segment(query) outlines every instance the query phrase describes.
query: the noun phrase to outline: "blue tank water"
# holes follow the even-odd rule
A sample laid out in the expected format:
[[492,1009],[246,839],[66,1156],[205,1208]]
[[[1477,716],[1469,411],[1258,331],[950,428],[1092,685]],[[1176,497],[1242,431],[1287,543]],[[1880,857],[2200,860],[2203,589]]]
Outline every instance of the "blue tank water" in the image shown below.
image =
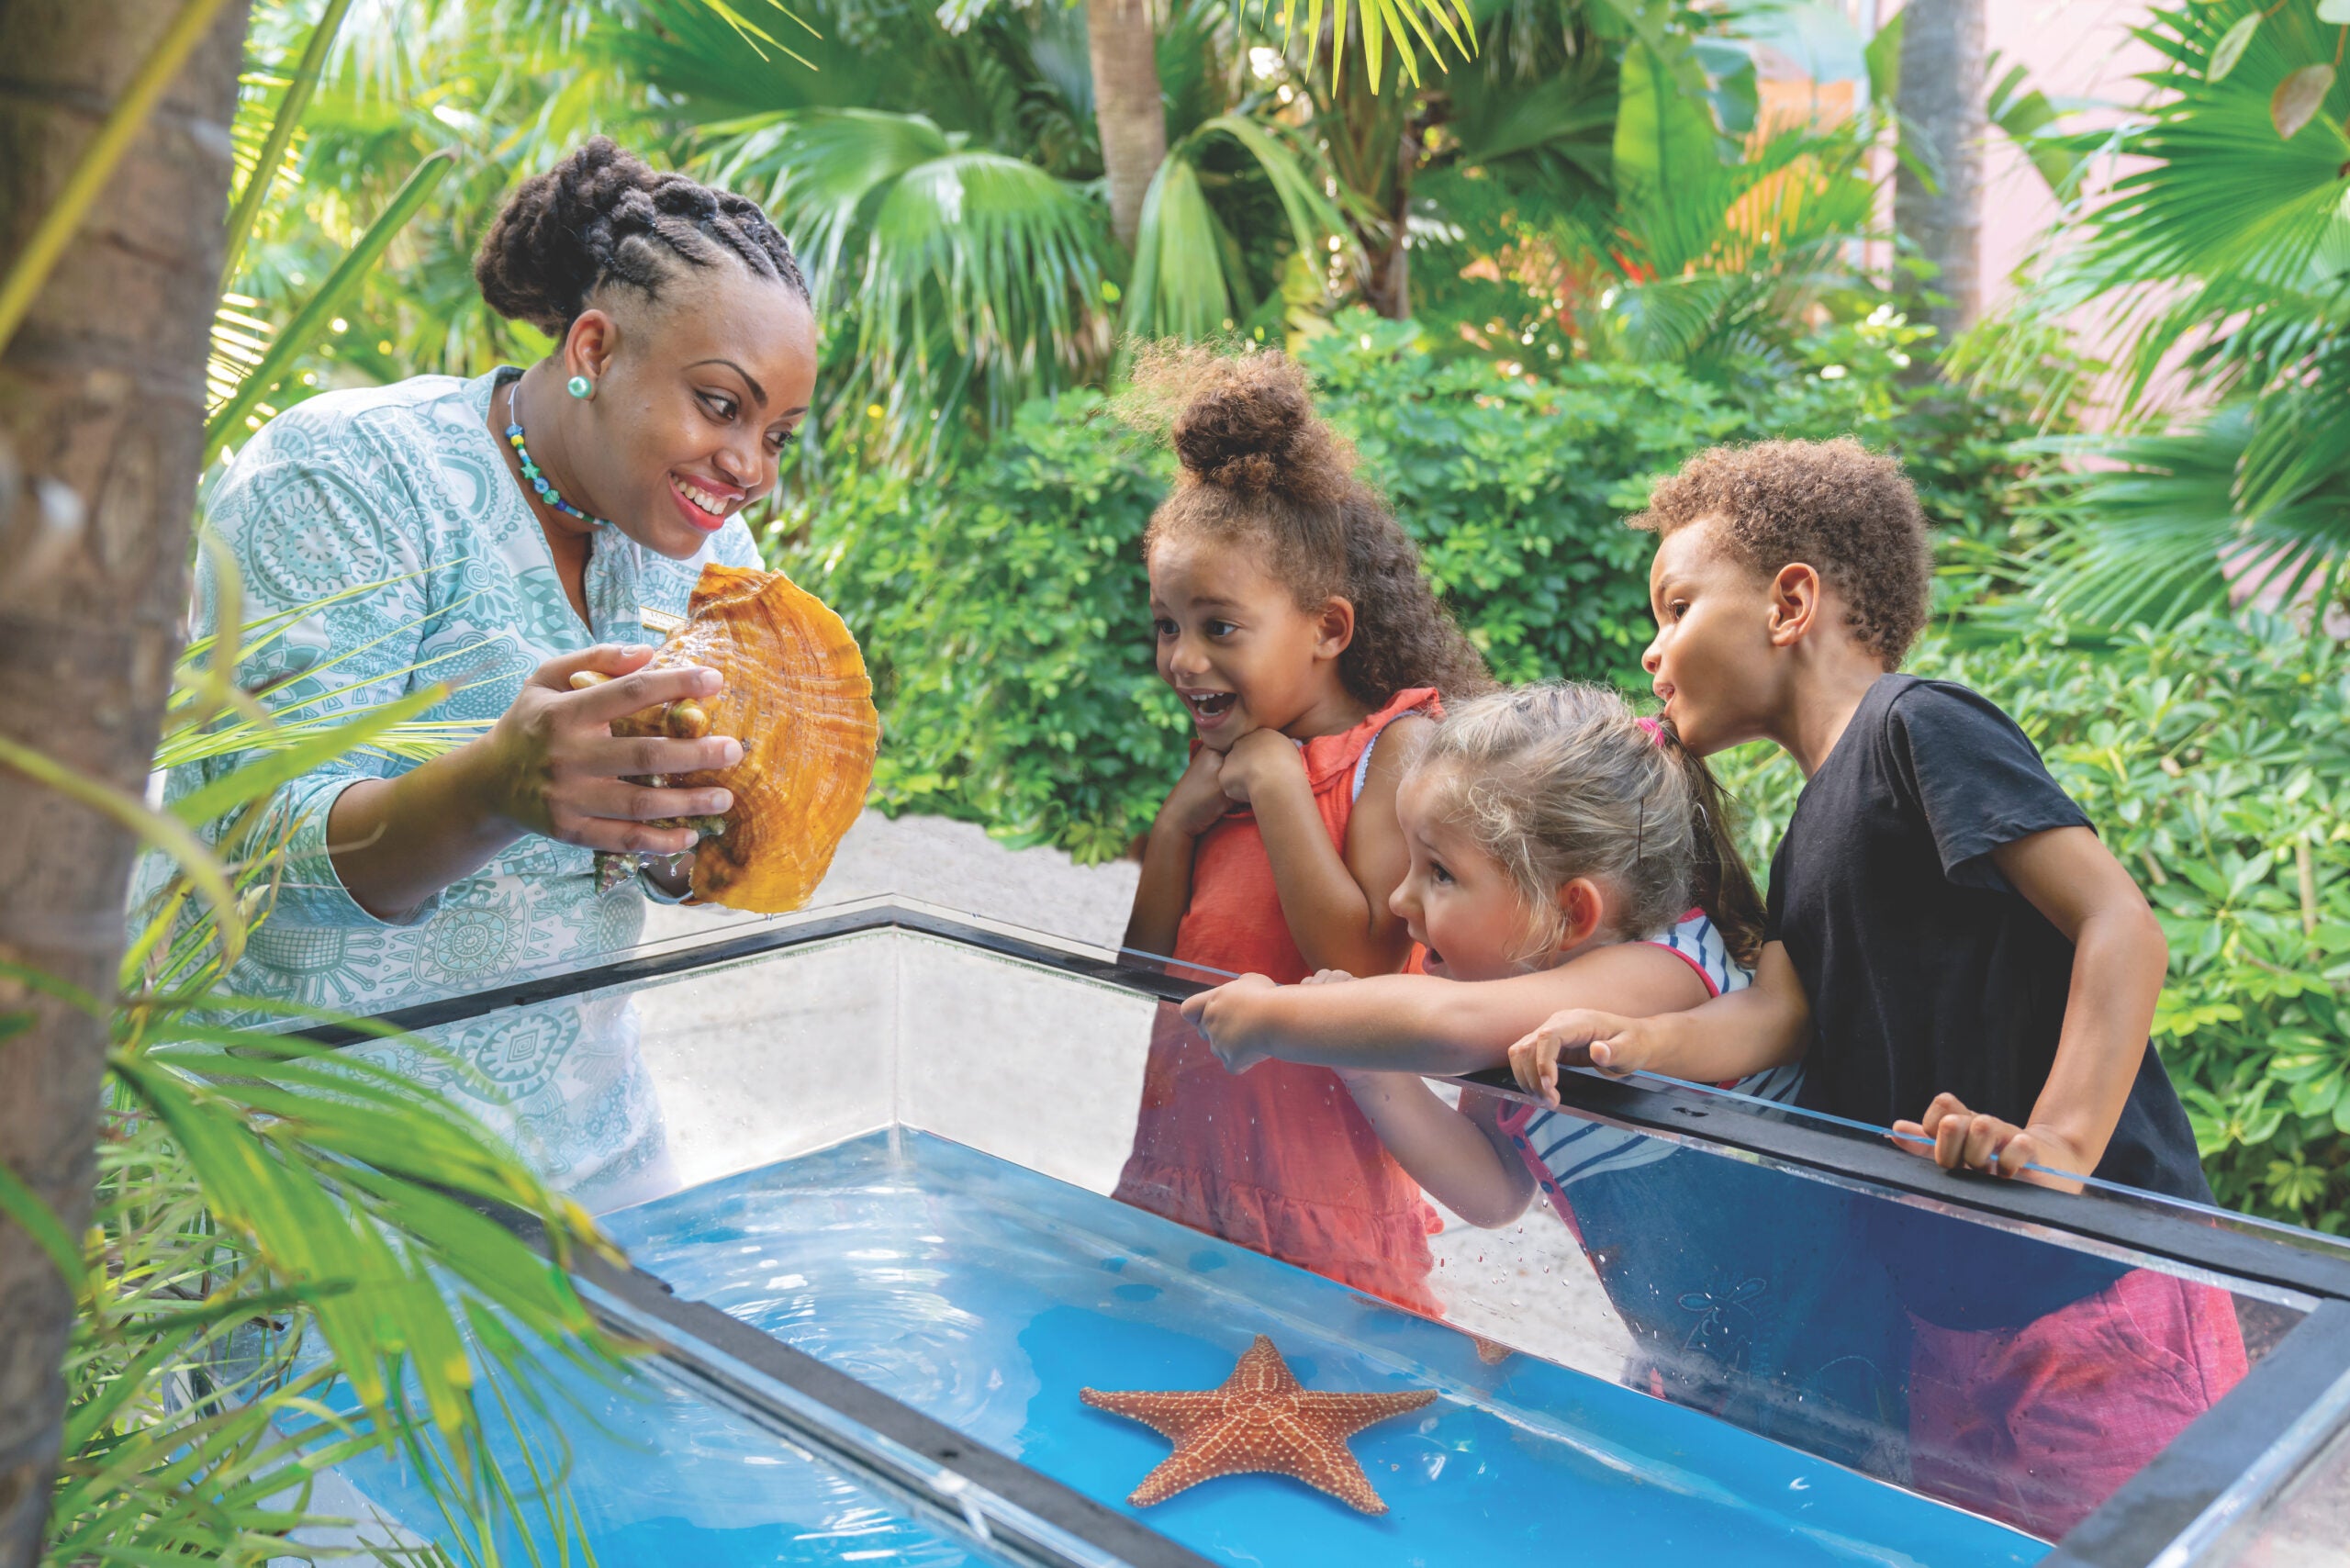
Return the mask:
[[947,1141],[896,1129],[723,1180],[610,1217],[610,1228],[639,1263],[672,1284],[1115,1507],[1169,1449],[1152,1430],[1080,1403],[1079,1388],[1178,1389],[1216,1386],[1259,1332],[1270,1335],[1306,1387],[1335,1390],[1438,1389],[1438,1403],[1360,1433],[1351,1447],[1391,1511],[1373,1518],[1282,1476],[1218,1478],[1136,1515],[1213,1560],[1268,1564],[1375,1563],[1474,1568],[1541,1560],[1655,1568],[1871,1563],[1977,1565],[2036,1563],[2044,1544],[1684,1409],[1522,1354],[1486,1366],[1468,1338],[1299,1271]]

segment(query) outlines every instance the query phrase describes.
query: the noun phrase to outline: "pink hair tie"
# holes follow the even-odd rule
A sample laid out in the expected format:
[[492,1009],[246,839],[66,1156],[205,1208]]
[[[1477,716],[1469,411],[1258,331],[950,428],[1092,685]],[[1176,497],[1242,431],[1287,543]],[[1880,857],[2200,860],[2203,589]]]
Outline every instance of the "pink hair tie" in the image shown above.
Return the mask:
[[1637,725],[1647,734],[1653,745],[1663,746],[1666,743],[1666,734],[1660,721],[1652,717],[1640,717],[1636,720]]

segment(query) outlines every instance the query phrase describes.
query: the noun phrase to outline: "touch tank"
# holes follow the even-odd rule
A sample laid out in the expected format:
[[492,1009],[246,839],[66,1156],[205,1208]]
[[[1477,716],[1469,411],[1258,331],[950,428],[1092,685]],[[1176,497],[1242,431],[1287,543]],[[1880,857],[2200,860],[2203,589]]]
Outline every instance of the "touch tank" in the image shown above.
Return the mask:
[[[1942,1172],[1869,1129],[1695,1086],[1570,1076],[1550,1132],[1642,1173],[1639,1204],[1579,1237],[1545,1206],[1494,1231],[1437,1215],[1430,1315],[1173,1222],[1128,1181],[1147,1045],[1183,997],[1222,977],[903,901],[868,901],[647,946],[595,967],[391,1014],[424,1035],[532,1029],[585,1006],[631,1009],[669,1157],[607,1225],[636,1267],[584,1278],[597,1310],[659,1348],[625,1386],[573,1389],[592,1419],[522,1421],[507,1440],[568,1463],[580,1535],[606,1562],[1483,1564],[1550,1557],[1597,1564],[2297,1564],[2343,1561],[2350,1534],[2350,1247],[2339,1239],[2117,1189],[2076,1195]],[[2024,1460],[1999,1452],[1966,1368],[1917,1357],[1911,1325],[2029,1322],[2053,1281],[2117,1278],[2131,1271],[2223,1315],[2243,1338],[2249,1371],[2146,1462],[2115,1473],[2131,1434],[2087,1429]],[[1294,1381],[1208,1410],[1210,1430],[1180,1440],[1085,1394],[1227,1393],[1261,1335]],[[384,1526],[432,1540],[447,1527],[397,1464],[371,1461],[340,1475]],[[1293,1477],[1355,1465],[1380,1511]],[[1341,1434],[1300,1412],[1413,1406]],[[1184,1484],[1158,1500],[1129,1500],[1172,1454]],[[1250,1471],[1270,1452],[1292,1473]]]

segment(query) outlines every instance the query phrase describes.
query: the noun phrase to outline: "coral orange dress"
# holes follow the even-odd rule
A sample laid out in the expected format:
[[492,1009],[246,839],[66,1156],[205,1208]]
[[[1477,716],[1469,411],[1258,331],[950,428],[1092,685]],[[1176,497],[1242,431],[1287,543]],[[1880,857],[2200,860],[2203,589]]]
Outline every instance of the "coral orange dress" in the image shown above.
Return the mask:
[[[1335,1071],[1274,1060],[1232,1075],[1172,1007],[1165,1007],[1154,1029],[1134,1147],[1114,1194],[1118,1199],[1423,1313],[1442,1312],[1427,1282],[1433,1264],[1427,1238],[1442,1225],[1416,1183],[1390,1156]],[[1196,842],[1192,896],[1170,956],[1180,960],[1296,983],[1311,972],[1283,917],[1268,856],[1253,815],[1243,809],[1223,818]],[[1409,689],[1346,733],[1306,740],[1303,759],[1325,827],[1341,855],[1369,750],[1386,725],[1405,715],[1438,711],[1434,689]]]

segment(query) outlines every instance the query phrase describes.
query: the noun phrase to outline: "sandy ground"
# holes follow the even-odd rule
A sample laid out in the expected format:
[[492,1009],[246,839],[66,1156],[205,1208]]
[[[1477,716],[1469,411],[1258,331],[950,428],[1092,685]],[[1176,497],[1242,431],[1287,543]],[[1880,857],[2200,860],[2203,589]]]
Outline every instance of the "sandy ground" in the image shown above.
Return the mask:
[[[880,978],[878,953],[736,970],[725,983],[684,988],[645,1023],[645,1047],[667,1103],[703,1131],[677,1142],[688,1181],[834,1140],[894,1115],[1107,1193],[1129,1145],[1153,1009],[1121,994],[1056,979],[1014,1000],[1004,995],[1000,964],[976,958],[959,965],[910,946],[895,958],[899,979]],[[1139,872],[1132,861],[1081,868],[1053,848],[1006,849],[975,825],[921,816],[892,820],[867,812],[845,840],[816,904],[896,894],[1105,946],[1117,943]],[[1433,1241],[1436,1289],[1463,1329],[1615,1378],[1631,1342],[1565,1226],[1540,1207],[1501,1232],[1482,1231],[1449,1215]],[[912,1044],[893,1105],[849,1088],[875,1052],[892,1030]],[[927,1040],[957,1038],[958,1062],[985,1060],[987,1072],[953,1072],[950,1091],[923,1070]],[[708,929],[713,915],[689,909],[655,909],[648,940]],[[776,1042],[786,1039],[802,1092],[788,1092],[773,1075]],[[900,1000],[894,1026],[877,1009],[893,986]],[[773,1092],[744,1097],[745,1081],[774,1084]],[[758,1061],[737,1059],[755,1039]]]

